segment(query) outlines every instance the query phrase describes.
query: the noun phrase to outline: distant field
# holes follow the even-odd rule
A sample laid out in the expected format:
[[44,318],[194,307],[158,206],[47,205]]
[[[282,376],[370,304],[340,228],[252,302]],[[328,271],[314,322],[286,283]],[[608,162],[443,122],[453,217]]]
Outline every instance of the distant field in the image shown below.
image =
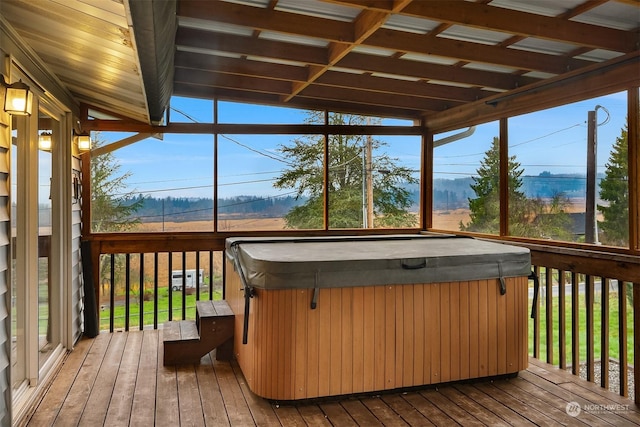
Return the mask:
[[[219,231],[233,231],[256,230],[282,230],[285,226],[284,218],[251,218],[249,219],[224,219],[219,221]],[[213,231],[213,221],[192,221],[190,222],[146,222],[139,225],[135,231],[146,232],[173,232],[196,231]]]

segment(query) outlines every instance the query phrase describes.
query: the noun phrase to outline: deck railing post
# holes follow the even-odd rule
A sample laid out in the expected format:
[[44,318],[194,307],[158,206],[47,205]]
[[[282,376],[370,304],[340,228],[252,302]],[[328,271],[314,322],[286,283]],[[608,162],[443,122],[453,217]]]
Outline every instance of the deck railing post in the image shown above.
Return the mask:
[[619,377],[620,385],[620,395],[624,396],[628,396],[628,377],[627,379],[628,366],[627,347],[628,349],[627,336],[627,299],[626,284],[623,280],[618,280],[618,301],[619,323],[619,353],[620,373]]

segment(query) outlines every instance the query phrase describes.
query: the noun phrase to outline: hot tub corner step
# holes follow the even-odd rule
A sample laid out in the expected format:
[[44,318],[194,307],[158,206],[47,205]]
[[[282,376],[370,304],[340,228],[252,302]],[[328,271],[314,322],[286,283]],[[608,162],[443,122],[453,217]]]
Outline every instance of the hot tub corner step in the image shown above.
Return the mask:
[[233,345],[234,317],[227,301],[197,301],[196,306],[196,321],[173,321],[165,323],[163,331],[164,357],[164,365],[188,364],[199,363],[203,356],[216,349],[216,360],[228,360],[232,357]]

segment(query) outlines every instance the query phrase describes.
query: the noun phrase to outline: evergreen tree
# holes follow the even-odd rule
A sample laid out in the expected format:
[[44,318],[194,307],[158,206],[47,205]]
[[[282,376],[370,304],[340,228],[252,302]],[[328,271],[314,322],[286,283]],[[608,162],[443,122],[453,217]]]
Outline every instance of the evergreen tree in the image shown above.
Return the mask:
[[[572,240],[573,236],[571,230],[571,217],[564,211],[569,201],[562,193],[556,193],[548,203],[541,199],[528,199],[522,190],[523,182],[521,177],[524,171],[514,155],[508,158],[508,172],[509,234],[517,236],[564,240]],[[467,224],[460,223],[460,229],[464,231],[471,231],[492,234],[498,234],[500,229],[500,191],[499,187],[500,155],[500,149],[499,138],[494,137],[491,147],[487,151],[477,172],[478,176],[472,178],[474,182],[471,186],[477,197],[468,199],[471,219]]]
[[628,127],[626,124],[613,146],[606,166],[605,177],[600,184],[600,199],[609,203],[605,205],[597,204],[597,209],[603,214],[603,220],[599,224],[601,234],[600,239],[603,243],[618,246],[627,246],[629,240],[628,236],[629,206],[628,167]]
[[[411,195],[406,186],[417,182],[410,169],[396,165],[397,160],[385,154],[373,156],[371,171],[363,171],[363,149],[367,143],[367,136],[355,135],[330,135],[328,140],[329,154],[329,178],[327,184],[329,195],[329,228],[360,228],[363,223],[363,180],[366,173],[371,173],[373,181],[373,199],[375,227],[395,227],[412,226],[416,224],[416,217],[407,210],[411,205]],[[294,207],[285,215],[286,227],[304,229],[315,229],[323,227],[324,157],[324,137],[320,135],[312,135],[295,138],[290,145],[280,145],[279,150],[286,159],[288,166],[273,185],[277,188],[282,189],[294,188],[297,192],[297,198],[308,197],[305,203]],[[330,125],[365,125],[366,117],[337,113],[332,113],[330,117]],[[324,123],[324,113],[317,112],[309,112],[305,123]],[[371,145],[374,152],[387,144],[372,137]]]
[[[474,182],[471,186],[475,193],[476,198],[469,198],[470,220],[467,224],[460,223],[460,229],[464,231],[471,231],[485,233],[498,234],[500,229],[500,149],[499,138],[494,137],[492,144],[477,170],[478,176],[472,177]],[[523,172],[519,163],[515,161],[515,156],[511,156],[508,161],[508,178],[510,211],[510,221],[513,234],[521,235],[517,228],[528,223],[530,219],[528,218],[529,208],[525,194],[520,189],[522,185],[521,176]]]

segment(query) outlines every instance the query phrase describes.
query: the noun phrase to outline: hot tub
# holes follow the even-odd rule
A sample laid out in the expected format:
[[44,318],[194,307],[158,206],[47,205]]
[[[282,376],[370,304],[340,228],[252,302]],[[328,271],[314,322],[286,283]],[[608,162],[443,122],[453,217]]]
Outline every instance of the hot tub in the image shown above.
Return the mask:
[[516,373],[527,367],[527,309],[530,256],[528,249],[474,239],[443,235],[395,235],[383,237],[315,238],[287,239],[233,238],[226,241],[226,297],[235,315],[235,334],[234,353],[250,388],[256,395],[275,400],[291,400],[376,391]]

